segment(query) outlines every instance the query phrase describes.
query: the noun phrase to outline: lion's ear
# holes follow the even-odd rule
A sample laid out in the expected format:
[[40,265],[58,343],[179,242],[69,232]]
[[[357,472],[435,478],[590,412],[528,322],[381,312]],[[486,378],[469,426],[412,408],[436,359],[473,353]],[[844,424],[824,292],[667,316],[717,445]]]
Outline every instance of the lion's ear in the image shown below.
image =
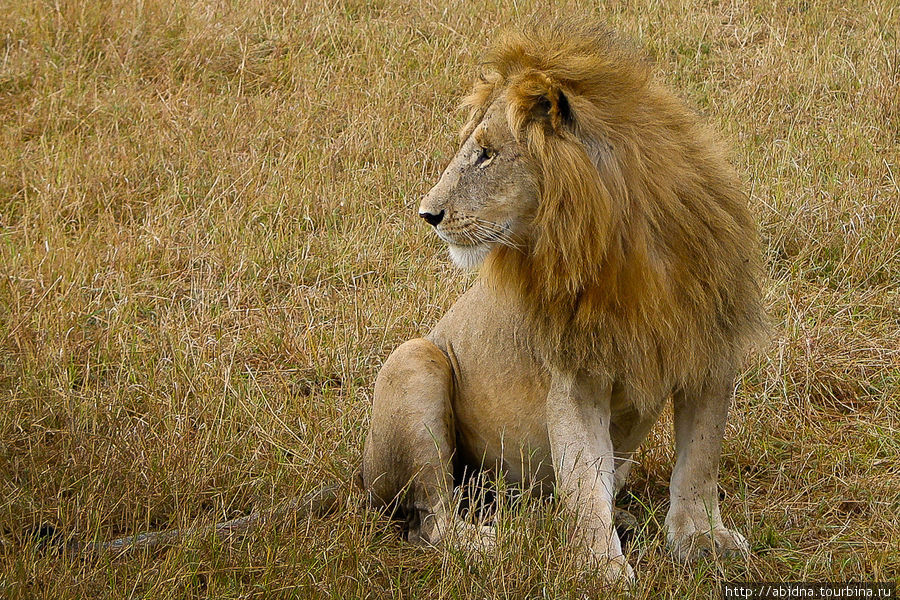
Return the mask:
[[546,123],[555,131],[572,127],[575,120],[567,92],[563,87],[545,74],[540,72],[532,72],[523,78],[514,89],[514,99],[520,110],[532,121]]
[[548,119],[554,130],[558,130],[563,127],[569,127],[574,123],[574,119],[569,101],[566,93],[560,87],[554,87],[549,90],[539,101],[536,106],[537,116]]

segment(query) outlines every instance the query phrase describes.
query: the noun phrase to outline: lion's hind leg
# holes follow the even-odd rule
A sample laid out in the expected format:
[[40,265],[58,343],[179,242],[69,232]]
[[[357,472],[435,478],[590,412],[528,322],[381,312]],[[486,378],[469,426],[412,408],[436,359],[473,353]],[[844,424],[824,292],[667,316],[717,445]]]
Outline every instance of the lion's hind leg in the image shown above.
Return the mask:
[[364,451],[362,475],[364,486],[375,502],[386,507],[406,522],[409,541],[437,546],[451,544],[470,549],[485,550],[493,545],[493,530],[488,527],[476,527],[458,518],[453,500],[453,479],[456,438],[452,406],[453,380],[452,367],[447,357],[437,346],[425,339],[414,339],[403,344],[390,355],[376,378],[371,424]]

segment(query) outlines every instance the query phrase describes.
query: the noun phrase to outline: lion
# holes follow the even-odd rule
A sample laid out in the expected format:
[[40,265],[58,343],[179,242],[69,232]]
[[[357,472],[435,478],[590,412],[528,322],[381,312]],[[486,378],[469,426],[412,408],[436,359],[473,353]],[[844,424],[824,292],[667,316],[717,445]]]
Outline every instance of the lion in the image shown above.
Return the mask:
[[457,153],[419,205],[419,214],[448,247],[453,263],[480,272],[476,281],[426,336],[403,343],[387,359],[376,378],[370,427],[363,452],[362,481],[369,495],[407,521],[410,540],[436,545],[456,543],[483,548],[493,544],[492,528],[465,522],[452,507],[454,475],[464,469],[485,469],[550,494],[555,492],[575,523],[575,538],[581,555],[613,581],[634,578],[614,526],[614,498],[624,484],[636,451],[672,397],[676,454],[665,526],[668,545],[678,561],[692,561],[701,556],[748,555],[748,540],[722,523],[717,486],[718,462],[736,374],[748,351],[760,341],[764,328],[759,241],[744,191],[720,141],[700,117],[654,76],[643,56],[602,25],[568,21],[502,34],[486,56],[480,75],[463,103],[469,112]]
[[[502,34],[487,55],[482,70],[464,104],[470,112],[455,156],[419,206],[419,214],[447,245],[454,264],[479,271],[479,278],[425,337],[405,342],[389,356],[376,378],[371,419],[358,480],[371,500],[406,521],[409,540],[436,546],[454,544],[481,551],[494,545],[494,529],[465,522],[455,511],[453,491],[461,472],[489,471],[548,495],[556,493],[576,524],[575,541],[581,557],[613,582],[634,578],[614,526],[614,498],[625,484],[636,451],[672,397],[676,453],[665,525],[667,541],[676,559],[687,563],[703,556],[748,555],[748,540],[722,523],[717,487],[718,462],[736,374],[747,352],[764,338],[759,241],[741,184],[718,138],[689,107],[654,77],[643,56],[602,25],[570,20]],[[158,547],[198,534],[245,534],[300,514],[329,512],[338,504],[339,489],[327,484],[302,498],[218,525],[166,531],[73,546],[73,552],[88,554]]]

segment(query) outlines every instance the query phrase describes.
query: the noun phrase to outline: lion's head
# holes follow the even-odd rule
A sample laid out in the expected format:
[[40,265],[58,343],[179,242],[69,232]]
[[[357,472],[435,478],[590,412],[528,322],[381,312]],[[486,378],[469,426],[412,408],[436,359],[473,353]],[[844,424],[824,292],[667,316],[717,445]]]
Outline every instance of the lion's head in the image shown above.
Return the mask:
[[[507,34],[495,45],[471,94],[463,101],[471,115],[460,134],[461,146],[441,177],[419,206],[420,215],[435,227],[437,234],[448,244],[455,263],[470,268],[481,264],[494,248],[504,247],[542,261],[545,272],[557,280],[573,291],[582,288],[584,272],[606,251],[606,235],[619,210],[611,195],[622,193],[623,182],[618,180],[608,138],[591,134],[598,126],[598,104],[614,119],[621,106],[635,102],[631,96],[648,84],[648,70],[643,61],[603,29],[580,30],[576,36],[558,35],[571,27],[525,34]],[[602,89],[599,97],[591,97],[591,86]]]
[[516,249],[524,249],[531,235],[533,216],[538,203],[539,185],[538,164],[511,132],[506,116],[506,102],[498,97],[484,112],[481,119],[466,133],[459,150],[439,181],[423,200],[420,207],[420,215],[433,225],[440,238],[448,244],[453,261],[462,268],[473,268],[480,265],[493,247],[504,245]]
[[454,262],[469,267],[484,263],[486,276],[500,288],[517,291],[545,343],[544,354],[559,366],[584,369],[601,363],[607,368],[646,371],[635,375],[647,387],[676,385],[691,373],[699,376],[714,363],[735,362],[761,324],[757,242],[754,227],[740,183],[718,141],[692,110],[652,77],[647,61],[607,30],[575,23],[558,23],[502,36],[489,54],[472,93],[464,101],[471,114],[461,133],[461,147],[435,186],[421,202],[420,213],[449,245]]

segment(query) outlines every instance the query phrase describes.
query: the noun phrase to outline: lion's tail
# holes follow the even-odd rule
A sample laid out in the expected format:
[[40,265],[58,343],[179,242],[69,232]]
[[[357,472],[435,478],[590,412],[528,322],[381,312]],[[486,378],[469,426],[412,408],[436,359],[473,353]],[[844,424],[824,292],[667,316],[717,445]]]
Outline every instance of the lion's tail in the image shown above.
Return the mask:
[[71,543],[67,546],[66,552],[80,556],[103,555],[121,555],[138,550],[159,548],[174,545],[187,538],[212,534],[224,538],[249,534],[266,526],[286,526],[309,515],[324,515],[334,512],[340,505],[344,495],[339,484],[325,484],[301,497],[292,499],[268,509],[255,511],[248,515],[219,523],[184,529],[173,529],[120,538],[105,542]]

